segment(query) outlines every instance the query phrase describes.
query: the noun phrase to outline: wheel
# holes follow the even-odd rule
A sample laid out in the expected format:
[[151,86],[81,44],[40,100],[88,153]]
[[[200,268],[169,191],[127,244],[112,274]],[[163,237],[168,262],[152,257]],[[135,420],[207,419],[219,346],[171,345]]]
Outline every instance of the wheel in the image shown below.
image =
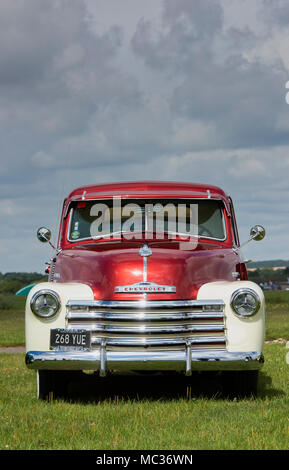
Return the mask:
[[69,377],[66,371],[39,370],[37,372],[37,397],[38,399],[51,401],[57,398],[64,397],[67,395],[68,385],[68,381]]
[[251,370],[249,371],[231,371],[224,374],[223,388],[224,392],[230,396],[238,398],[256,397],[258,393],[258,384],[259,370]]

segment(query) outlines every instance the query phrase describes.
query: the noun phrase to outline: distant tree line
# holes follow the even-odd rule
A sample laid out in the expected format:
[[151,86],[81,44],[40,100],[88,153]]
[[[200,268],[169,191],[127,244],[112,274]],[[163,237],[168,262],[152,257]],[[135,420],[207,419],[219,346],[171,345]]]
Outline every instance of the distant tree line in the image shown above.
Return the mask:
[[289,277],[289,267],[288,267],[284,269],[275,270],[268,268],[257,269],[254,271],[248,271],[248,275],[249,279],[250,280],[257,283],[274,281],[272,282],[287,282]]
[[19,290],[27,285],[31,284],[35,282],[47,281],[47,276],[40,273],[34,272],[30,273],[24,272],[10,272],[3,274],[0,271],[0,294],[15,294]]
[[275,260],[256,261],[254,263],[254,261],[250,263],[249,267],[256,268],[266,268],[279,267],[284,266],[289,267],[289,261],[287,260],[277,259]]

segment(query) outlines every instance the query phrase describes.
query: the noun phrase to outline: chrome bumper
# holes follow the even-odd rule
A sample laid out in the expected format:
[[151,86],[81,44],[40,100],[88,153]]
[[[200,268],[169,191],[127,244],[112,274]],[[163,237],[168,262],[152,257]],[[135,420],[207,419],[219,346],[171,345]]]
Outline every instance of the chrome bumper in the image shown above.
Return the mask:
[[111,351],[100,348],[99,350],[87,351],[29,351],[26,355],[25,361],[28,368],[37,370],[41,369],[54,370],[91,370],[98,371],[100,376],[105,376],[108,372],[112,372],[125,374],[130,372],[145,371],[173,371],[182,372],[189,376],[194,371],[249,370],[258,369],[262,367],[264,360],[262,353],[258,352],[229,352],[225,350],[213,351],[208,350],[194,351],[189,348],[184,350],[152,351]]

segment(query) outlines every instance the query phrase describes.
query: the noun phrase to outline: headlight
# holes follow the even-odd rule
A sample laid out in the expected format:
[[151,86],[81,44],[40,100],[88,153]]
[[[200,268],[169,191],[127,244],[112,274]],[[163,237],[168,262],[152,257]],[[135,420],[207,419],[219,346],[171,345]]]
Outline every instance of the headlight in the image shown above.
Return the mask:
[[261,302],[259,297],[255,291],[251,289],[239,289],[233,293],[231,300],[231,306],[233,310],[238,316],[245,317],[249,317],[257,313],[260,307]]
[[58,312],[61,305],[60,299],[57,293],[53,291],[49,290],[42,290],[35,293],[32,298],[30,304],[32,312],[36,315],[43,318],[48,318],[54,316]]

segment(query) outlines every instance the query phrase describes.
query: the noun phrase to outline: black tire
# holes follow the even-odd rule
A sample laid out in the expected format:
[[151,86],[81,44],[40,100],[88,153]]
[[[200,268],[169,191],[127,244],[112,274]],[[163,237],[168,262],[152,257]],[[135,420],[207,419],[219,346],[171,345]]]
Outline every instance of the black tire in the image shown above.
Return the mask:
[[53,401],[54,399],[61,398],[65,398],[68,390],[69,376],[67,372],[68,371],[37,370],[37,398],[43,400]]
[[251,397],[256,398],[258,394],[258,384],[259,370],[251,370],[249,371],[232,371],[224,373],[223,389],[224,393],[230,397],[235,398],[247,398]]

